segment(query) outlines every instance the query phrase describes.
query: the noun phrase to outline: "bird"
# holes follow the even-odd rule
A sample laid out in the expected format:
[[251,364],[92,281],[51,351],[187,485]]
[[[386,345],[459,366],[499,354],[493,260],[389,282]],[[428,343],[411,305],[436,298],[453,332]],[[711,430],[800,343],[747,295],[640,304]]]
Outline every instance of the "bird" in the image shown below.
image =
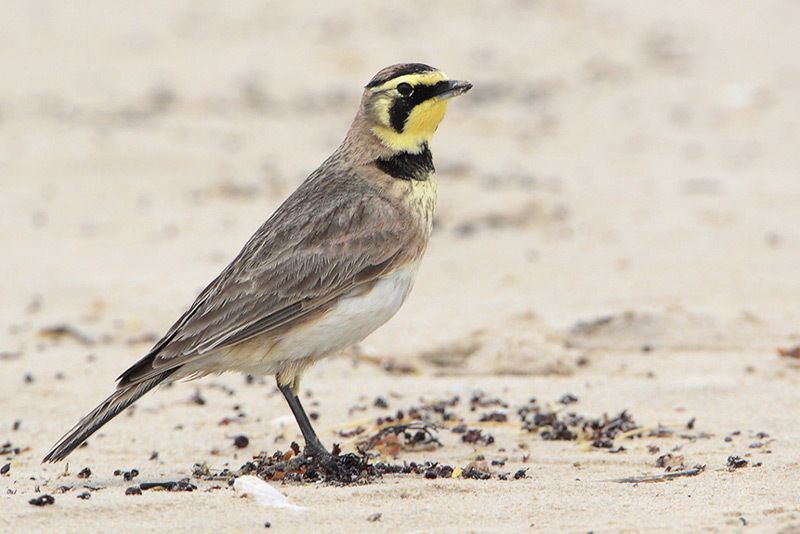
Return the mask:
[[393,317],[409,295],[431,234],[438,186],[430,145],[451,99],[472,89],[472,83],[451,79],[440,70],[422,63],[400,63],[381,69],[364,87],[358,111],[341,145],[288,197],[246,243],[239,253],[201,293],[151,350],[118,377],[116,390],[65,434],[45,456],[42,463],[62,461],[97,430],[158,385],[232,371],[263,376],[273,375],[302,433],[305,444],[304,456],[335,469],[335,458],[318,437],[298,396],[302,375],[315,362],[360,341]]

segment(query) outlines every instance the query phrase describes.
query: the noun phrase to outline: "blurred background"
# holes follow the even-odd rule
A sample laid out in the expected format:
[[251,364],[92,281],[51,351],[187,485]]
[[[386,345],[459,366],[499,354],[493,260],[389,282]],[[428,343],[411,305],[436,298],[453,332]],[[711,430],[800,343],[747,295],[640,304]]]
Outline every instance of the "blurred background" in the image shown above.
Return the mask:
[[[503,397],[512,410],[529,399],[581,398],[577,410],[597,415],[629,410],[641,424],[695,425],[700,437],[625,442],[628,453],[587,452],[568,442],[546,442],[513,426],[490,428],[514,469],[531,468],[529,479],[495,487],[508,498],[487,508],[484,486],[444,485],[426,493],[424,480],[403,479],[412,495],[458,503],[485,523],[454,523],[452,516],[414,508],[380,484],[351,495],[364,518],[386,502],[384,525],[406,526],[386,510],[428,513],[429,526],[466,531],[490,524],[518,531],[544,519],[567,530],[620,530],[637,524],[692,530],[739,524],[739,514],[776,528],[796,516],[798,372],[800,353],[800,8],[798,0],[604,1],[558,0],[355,2],[155,2],[4,0],[0,6],[0,383],[0,440],[22,448],[12,461],[8,500],[37,527],[49,526],[25,501],[64,467],[39,467],[39,458],[63,431],[111,391],[114,378],[151,346],[289,193],[339,145],[358,107],[363,86],[381,67],[400,62],[425,62],[474,84],[473,92],[452,102],[432,146],[439,177],[439,200],[433,237],[414,290],[397,316],[357,348],[314,367],[302,389],[313,388],[323,440],[330,444],[360,402],[371,417],[376,396],[390,397],[392,410],[425,397],[468,396],[475,387]],[[248,389],[238,375],[158,391],[109,425],[73,460],[92,467],[112,489],[94,497],[130,507],[111,470],[136,465],[146,478],[189,476],[193,461],[238,469],[237,456],[289,445],[295,428],[266,424],[289,414],[269,381]],[[709,464],[708,471],[685,486],[588,490],[579,480],[607,480],[652,469],[658,447],[687,455],[686,465]],[[200,528],[251,523],[243,504],[199,492],[193,499],[170,500],[170,511]],[[315,526],[352,529],[335,493],[287,485],[297,502],[314,502]],[[463,466],[476,451],[444,431],[437,459]],[[72,514],[71,526],[119,528],[114,506],[100,515]],[[763,468],[730,475],[724,465],[729,454],[764,460]],[[139,507],[136,525],[162,526],[164,508]],[[252,448],[238,453],[230,433],[247,433]],[[674,499],[654,510],[653,499]]]

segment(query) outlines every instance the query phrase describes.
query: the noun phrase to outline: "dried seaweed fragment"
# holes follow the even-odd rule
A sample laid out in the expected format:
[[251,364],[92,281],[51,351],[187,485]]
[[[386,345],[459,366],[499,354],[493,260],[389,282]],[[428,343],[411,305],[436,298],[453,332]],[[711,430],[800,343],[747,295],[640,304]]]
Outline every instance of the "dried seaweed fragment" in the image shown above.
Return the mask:
[[644,483],[668,481],[680,477],[690,477],[698,475],[704,471],[706,466],[704,465],[697,465],[690,469],[678,471],[671,471],[656,475],[648,475],[622,478],[612,480],[613,482],[622,483]]
[[[604,415],[598,418],[591,418],[572,412],[555,411],[541,406],[535,399],[531,399],[529,403],[516,410],[522,422],[522,428],[531,432],[538,432],[541,438],[545,440],[584,441],[590,442],[592,447],[597,448],[613,449],[615,437],[632,437],[640,427],[635,422],[630,414],[625,410],[612,417]],[[563,405],[575,403],[577,399],[574,395],[566,394],[558,402]],[[619,448],[613,452],[621,452]]]

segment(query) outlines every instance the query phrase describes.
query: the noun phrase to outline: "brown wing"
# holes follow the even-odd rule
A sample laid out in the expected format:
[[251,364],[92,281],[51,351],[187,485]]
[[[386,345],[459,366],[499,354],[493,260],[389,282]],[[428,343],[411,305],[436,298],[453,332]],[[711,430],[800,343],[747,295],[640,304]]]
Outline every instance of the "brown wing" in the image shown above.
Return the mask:
[[134,383],[183,364],[210,351],[233,345],[301,318],[358,285],[372,281],[392,266],[399,258],[414,230],[404,223],[406,218],[398,206],[368,187],[357,187],[357,177],[335,176],[307,180],[250,239],[239,254],[214,281],[205,288],[190,308],[144,358],[120,376],[120,386]]

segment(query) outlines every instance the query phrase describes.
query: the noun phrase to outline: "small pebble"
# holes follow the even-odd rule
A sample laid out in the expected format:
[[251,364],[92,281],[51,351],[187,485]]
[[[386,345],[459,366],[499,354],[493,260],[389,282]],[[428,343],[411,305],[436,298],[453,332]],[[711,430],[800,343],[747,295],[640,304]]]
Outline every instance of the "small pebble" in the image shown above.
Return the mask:
[[578,402],[579,399],[574,395],[570,393],[565,393],[559,400],[560,403],[564,405],[572,404],[573,403]]
[[48,494],[44,494],[36,498],[29,500],[29,504],[36,506],[45,506],[54,504],[55,498]]
[[749,461],[740,457],[736,456],[729,456],[727,461],[727,465],[730,470],[734,470],[739,468],[746,467]]

